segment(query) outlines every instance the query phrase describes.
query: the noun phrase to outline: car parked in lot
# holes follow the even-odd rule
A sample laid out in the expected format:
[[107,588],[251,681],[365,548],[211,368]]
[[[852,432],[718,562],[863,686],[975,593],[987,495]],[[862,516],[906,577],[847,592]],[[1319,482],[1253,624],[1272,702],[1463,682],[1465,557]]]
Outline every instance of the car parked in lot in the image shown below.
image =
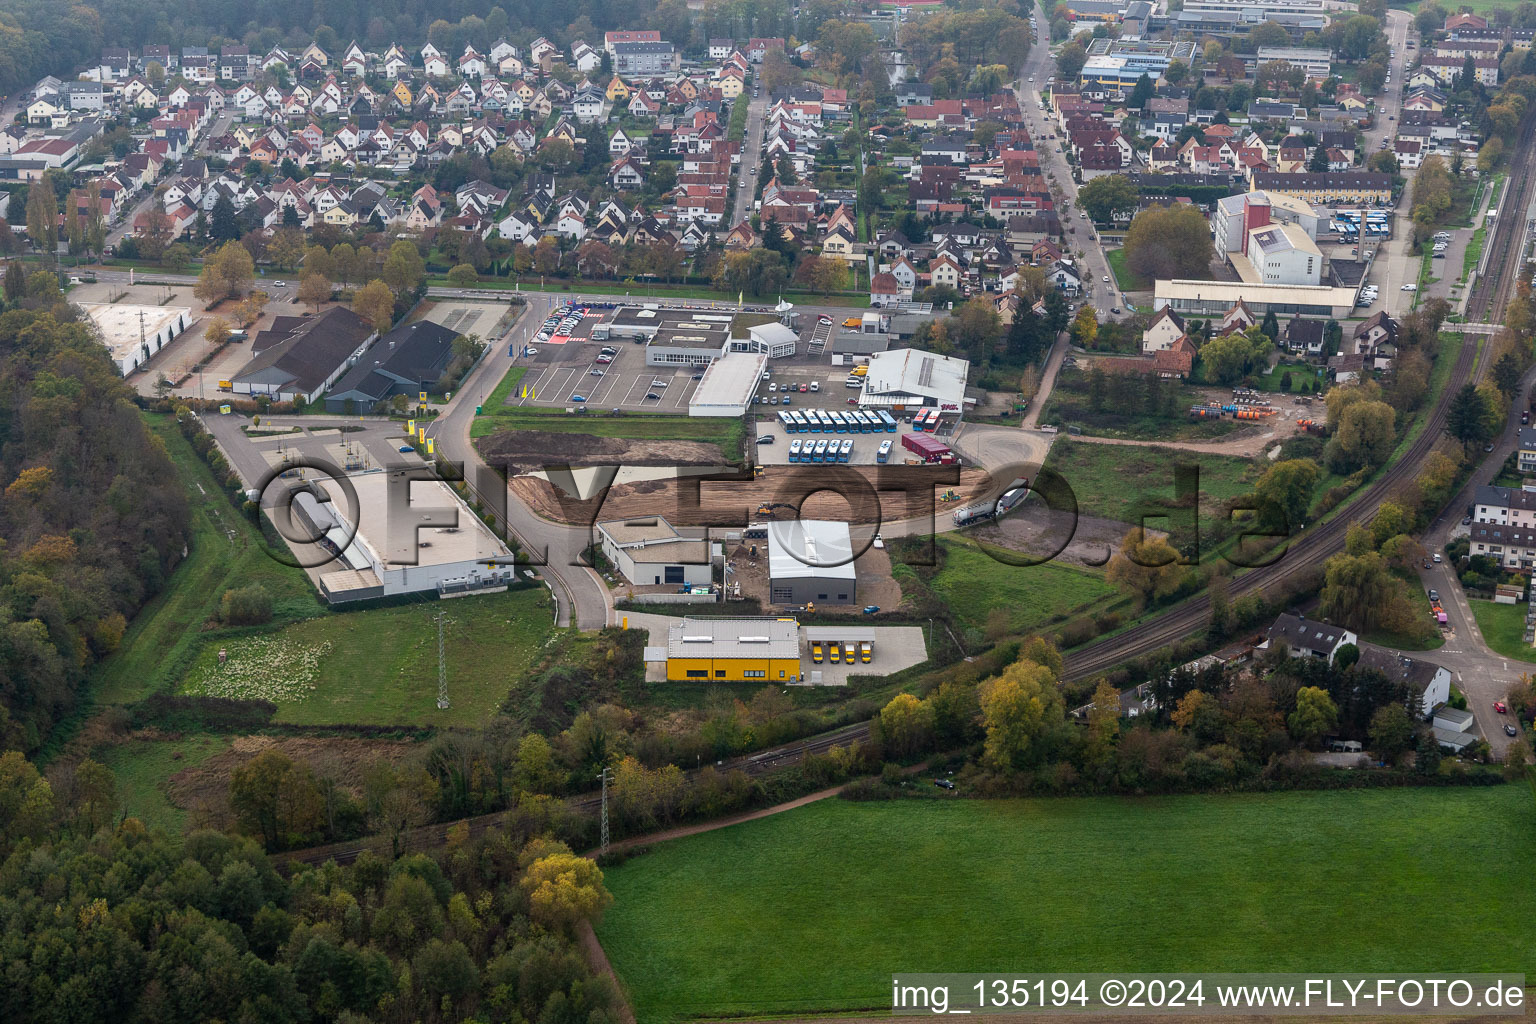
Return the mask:
[[654,392],[648,392],[645,396],[645,400],[650,400],[659,401],[661,396]]
[[572,394],[569,400],[574,403],[585,403],[587,400],[586,396],[578,394]]
[[757,438],[755,443],[761,445],[772,444],[775,440],[775,435],[771,434],[766,434]]

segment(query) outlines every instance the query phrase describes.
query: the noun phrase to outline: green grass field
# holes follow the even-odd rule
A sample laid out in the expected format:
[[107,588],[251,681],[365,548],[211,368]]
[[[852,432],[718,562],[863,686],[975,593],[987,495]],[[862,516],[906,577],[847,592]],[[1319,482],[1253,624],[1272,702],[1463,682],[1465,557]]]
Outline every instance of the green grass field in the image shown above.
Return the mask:
[[[277,699],[277,721],[305,725],[362,724],[482,725],[494,713],[519,677],[556,633],[548,592],[541,587],[445,602],[425,600],[421,603],[349,613],[342,612],[250,636],[212,639],[202,644],[182,682],[182,692]],[[446,614],[445,649],[451,707],[443,712],[436,707],[438,677],[435,614],[440,610]],[[216,662],[220,648],[230,653],[225,667]],[[284,667],[274,673],[266,668],[274,663]]]
[[[1256,475],[1248,459],[1153,447],[1087,443],[1063,437],[1054,444],[1045,464],[1060,473],[1076,494],[1080,514],[1108,518],[1134,525],[1139,524],[1142,514],[1153,515],[1173,507],[1175,466],[1192,465],[1199,467],[1200,507],[1202,519],[1215,515],[1217,502],[1249,493]],[[1163,529],[1155,519],[1146,525],[1154,529]]]
[[173,835],[180,835],[186,822],[187,812],[171,803],[165,789],[167,781],[175,773],[197,765],[229,748],[231,742],[228,737],[197,734],[169,740],[130,739],[93,754],[114,772],[124,813],[141,819],[150,827],[163,829]]
[[1508,658],[1536,664],[1536,649],[1524,641],[1524,631],[1526,606],[1522,604],[1505,605],[1486,600],[1468,599],[1479,629],[1487,646],[1494,651]]
[[480,407],[483,411],[474,418],[471,425],[471,437],[485,436],[497,429],[496,420],[497,416],[508,412],[509,408],[505,404],[526,375],[528,367],[522,366],[514,366],[509,369],[502,379]]
[[[1269,392],[1313,395],[1313,382],[1322,379],[1317,374],[1313,367],[1293,364],[1277,364],[1273,369],[1257,377],[1256,389]],[[1282,386],[1284,378],[1288,372],[1291,377],[1289,392]]]
[[1536,968],[1536,895],[1527,882],[1536,868],[1536,805],[1527,786],[1482,789],[1415,789],[1156,798],[852,803],[835,800],[670,843],[605,872],[615,899],[597,933],[629,993],[641,1024],[720,1016],[887,1010],[892,972],[1203,971],[1530,971]]
[[1149,289],[1151,285],[1128,268],[1124,248],[1106,250],[1106,261],[1114,276],[1118,288],[1122,291],[1135,291]]
[[1097,573],[1055,561],[1035,566],[1017,566],[1001,563],[968,542],[942,536],[938,541],[943,553],[943,568],[928,582],[931,589],[946,600],[961,619],[978,629],[986,626],[990,611],[998,607],[1008,611],[1010,633],[1026,633],[1089,610],[1119,596],[1118,590]]
[[198,631],[216,610],[224,590],[257,582],[273,594],[275,618],[288,622],[325,613],[302,570],[282,565],[267,554],[258,530],[221,494],[221,486],[179,431],[170,414],[145,414],[146,425],[163,441],[186,487],[191,514],[190,556],[176,569],[165,588],[134,618],[117,653],[103,661],[95,670],[94,695],[99,702],[128,703],[175,684],[203,640]]

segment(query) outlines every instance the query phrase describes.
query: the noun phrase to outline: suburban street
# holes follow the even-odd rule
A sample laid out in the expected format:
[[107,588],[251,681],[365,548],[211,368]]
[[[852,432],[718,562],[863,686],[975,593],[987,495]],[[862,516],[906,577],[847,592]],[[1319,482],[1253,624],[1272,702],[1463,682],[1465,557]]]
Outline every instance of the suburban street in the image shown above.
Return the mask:
[[[1077,187],[1065,155],[1059,148],[1063,143],[1059,127],[1050,120],[1050,113],[1039,111],[1040,90],[1056,68],[1050,50],[1049,27],[1044,11],[1036,4],[1035,10],[1037,34],[1014,90],[1040,158],[1041,172],[1049,179],[1053,176],[1058,199],[1057,211],[1064,230],[1069,230],[1068,245],[1082,253],[1081,266],[1084,288],[1083,300],[1094,302],[1102,319],[1109,314],[1112,307],[1125,305],[1099,243],[1089,238],[1091,223],[1081,217],[1076,205]],[[1046,139],[1047,134],[1058,136],[1055,140]]]
[[[1379,306],[1397,317],[1412,311],[1416,293],[1402,291],[1402,285],[1418,281],[1420,259],[1410,253],[1412,226],[1409,216],[1410,202],[1405,189],[1394,211],[1392,237],[1376,245],[1372,276],[1380,291]],[[1389,10],[1384,30],[1395,53],[1390,62],[1391,79],[1380,96],[1376,97],[1377,113],[1375,125],[1364,133],[1365,151],[1361,156],[1362,161],[1379,150],[1381,142],[1395,134],[1401,110],[1402,90],[1410,57],[1406,44],[1413,17],[1405,11]],[[1362,307],[1362,312],[1374,312],[1379,304],[1374,303],[1369,307]]]
[[[580,552],[592,541],[588,531],[540,519],[506,491],[508,526],[525,550],[548,561],[538,570],[550,579],[557,604],[557,624],[594,630],[609,624],[608,590],[594,570],[574,564]],[[444,412],[427,427],[446,459],[462,464],[466,477],[473,481],[478,468],[485,466],[469,435],[476,407],[484,402],[516,361],[509,353],[515,342],[518,352],[553,307],[567,300],[565,296],[529,293],[528,302],[509,333],[491,341],[489,350],[449,403]]]
[[[1465,693],[1479,729],[1496,755],[1501,755],[1512,740],[1503,733],[1503,724],[1516,724],[1512,716],[1495,713],[1491,704],[1504,698],[1520,673],[1536,671],[1536,666],[1514,663],[1487,647],[1451,562],[1443,561],[1419,572],[1423,589],[1439,590],[1452,632],[1443,648],[1426,654],[1427,659],[1444,665],[1455,674],[1456,683]],[[1520,428],[1518,415],[1511,415],[1491,454],[1484,454],[1466,485],[1454,496],[1423,539],[1428,552],[1441,552],[1454,536],[1468,532],[1460,523],[1477,487],[1491,483],[1517,442]],[[1525,396],[1536,381],[1536,368],[1523,376],[1520,393]]]
[[[738,174],[736,194],[730,218],[724,229],[728,230],[738,224],[750,214],[752,201],[755,197],[763,144],[763,132],[765,115],[769,100],[766,94],[748,97],[744,94],[741,98],[749,99],[746,131]],[[755,72],[752,79],[754,87],[760,87],[761,78]]]
[[[110,248],[119,244],[132,229],[136,219],[146,211],[155,197],[158,182],[145,188],[143,194],[106,235],[106,245]],[[233,115],[222,111],[210,121],[208,129],[203,132],[197,141],[194,152],[199,155],[206,155],[208,141],[226,132],[233,120]]]

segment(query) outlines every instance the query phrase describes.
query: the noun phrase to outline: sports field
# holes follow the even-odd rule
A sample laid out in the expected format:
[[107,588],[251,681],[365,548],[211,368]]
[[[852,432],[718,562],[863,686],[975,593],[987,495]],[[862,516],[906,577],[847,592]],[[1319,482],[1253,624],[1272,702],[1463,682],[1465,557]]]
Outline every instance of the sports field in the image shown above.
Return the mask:
[[945,800],[858,804],[832,799],[787,813],[673,842],[606,871],[615,902],[597,931],[644,1024],[709,1016],[885,1009],[892,972],[1061,971],[1531,971],[1536,968],[1535,802],[1524,784],[1490,788],[1287,793],[1256,795],[994,801]]

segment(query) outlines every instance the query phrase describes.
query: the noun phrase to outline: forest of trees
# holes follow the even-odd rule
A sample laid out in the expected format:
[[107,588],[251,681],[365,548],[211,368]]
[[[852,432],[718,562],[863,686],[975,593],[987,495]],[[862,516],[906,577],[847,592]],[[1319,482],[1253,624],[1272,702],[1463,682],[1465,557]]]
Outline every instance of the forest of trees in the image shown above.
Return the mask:
[[[0,315],[0,607],[0,748],[36,749],[54,725],[74,707],[90,665],[117,649],[129,618],[159,588],[184,549],[187,527],[186,499],[164,450],[148,433],[132,400],[132,394],[87,325],[58,319],[54,312],[17,308]],[[54,275],[41,271],[33,276],[47,283]]]
[[597,864],[513,821],[507,828],[470,839],[465,828],[431,857],[416,852],[388,860],[367,852],[345,869],[333,863],[282,874],[253,841],[201,830],[175,839],[119,814],[115,779],[107,768],[87,760],[46,780],[16,751],[0,755],[0,970],[0,1020],[40,1022],[340,1022],[468,1020],[549,1024],[610,1024],[618,1019],[612,982],[593,974],[571,938],[581,922],[595,919],[611,901]]

